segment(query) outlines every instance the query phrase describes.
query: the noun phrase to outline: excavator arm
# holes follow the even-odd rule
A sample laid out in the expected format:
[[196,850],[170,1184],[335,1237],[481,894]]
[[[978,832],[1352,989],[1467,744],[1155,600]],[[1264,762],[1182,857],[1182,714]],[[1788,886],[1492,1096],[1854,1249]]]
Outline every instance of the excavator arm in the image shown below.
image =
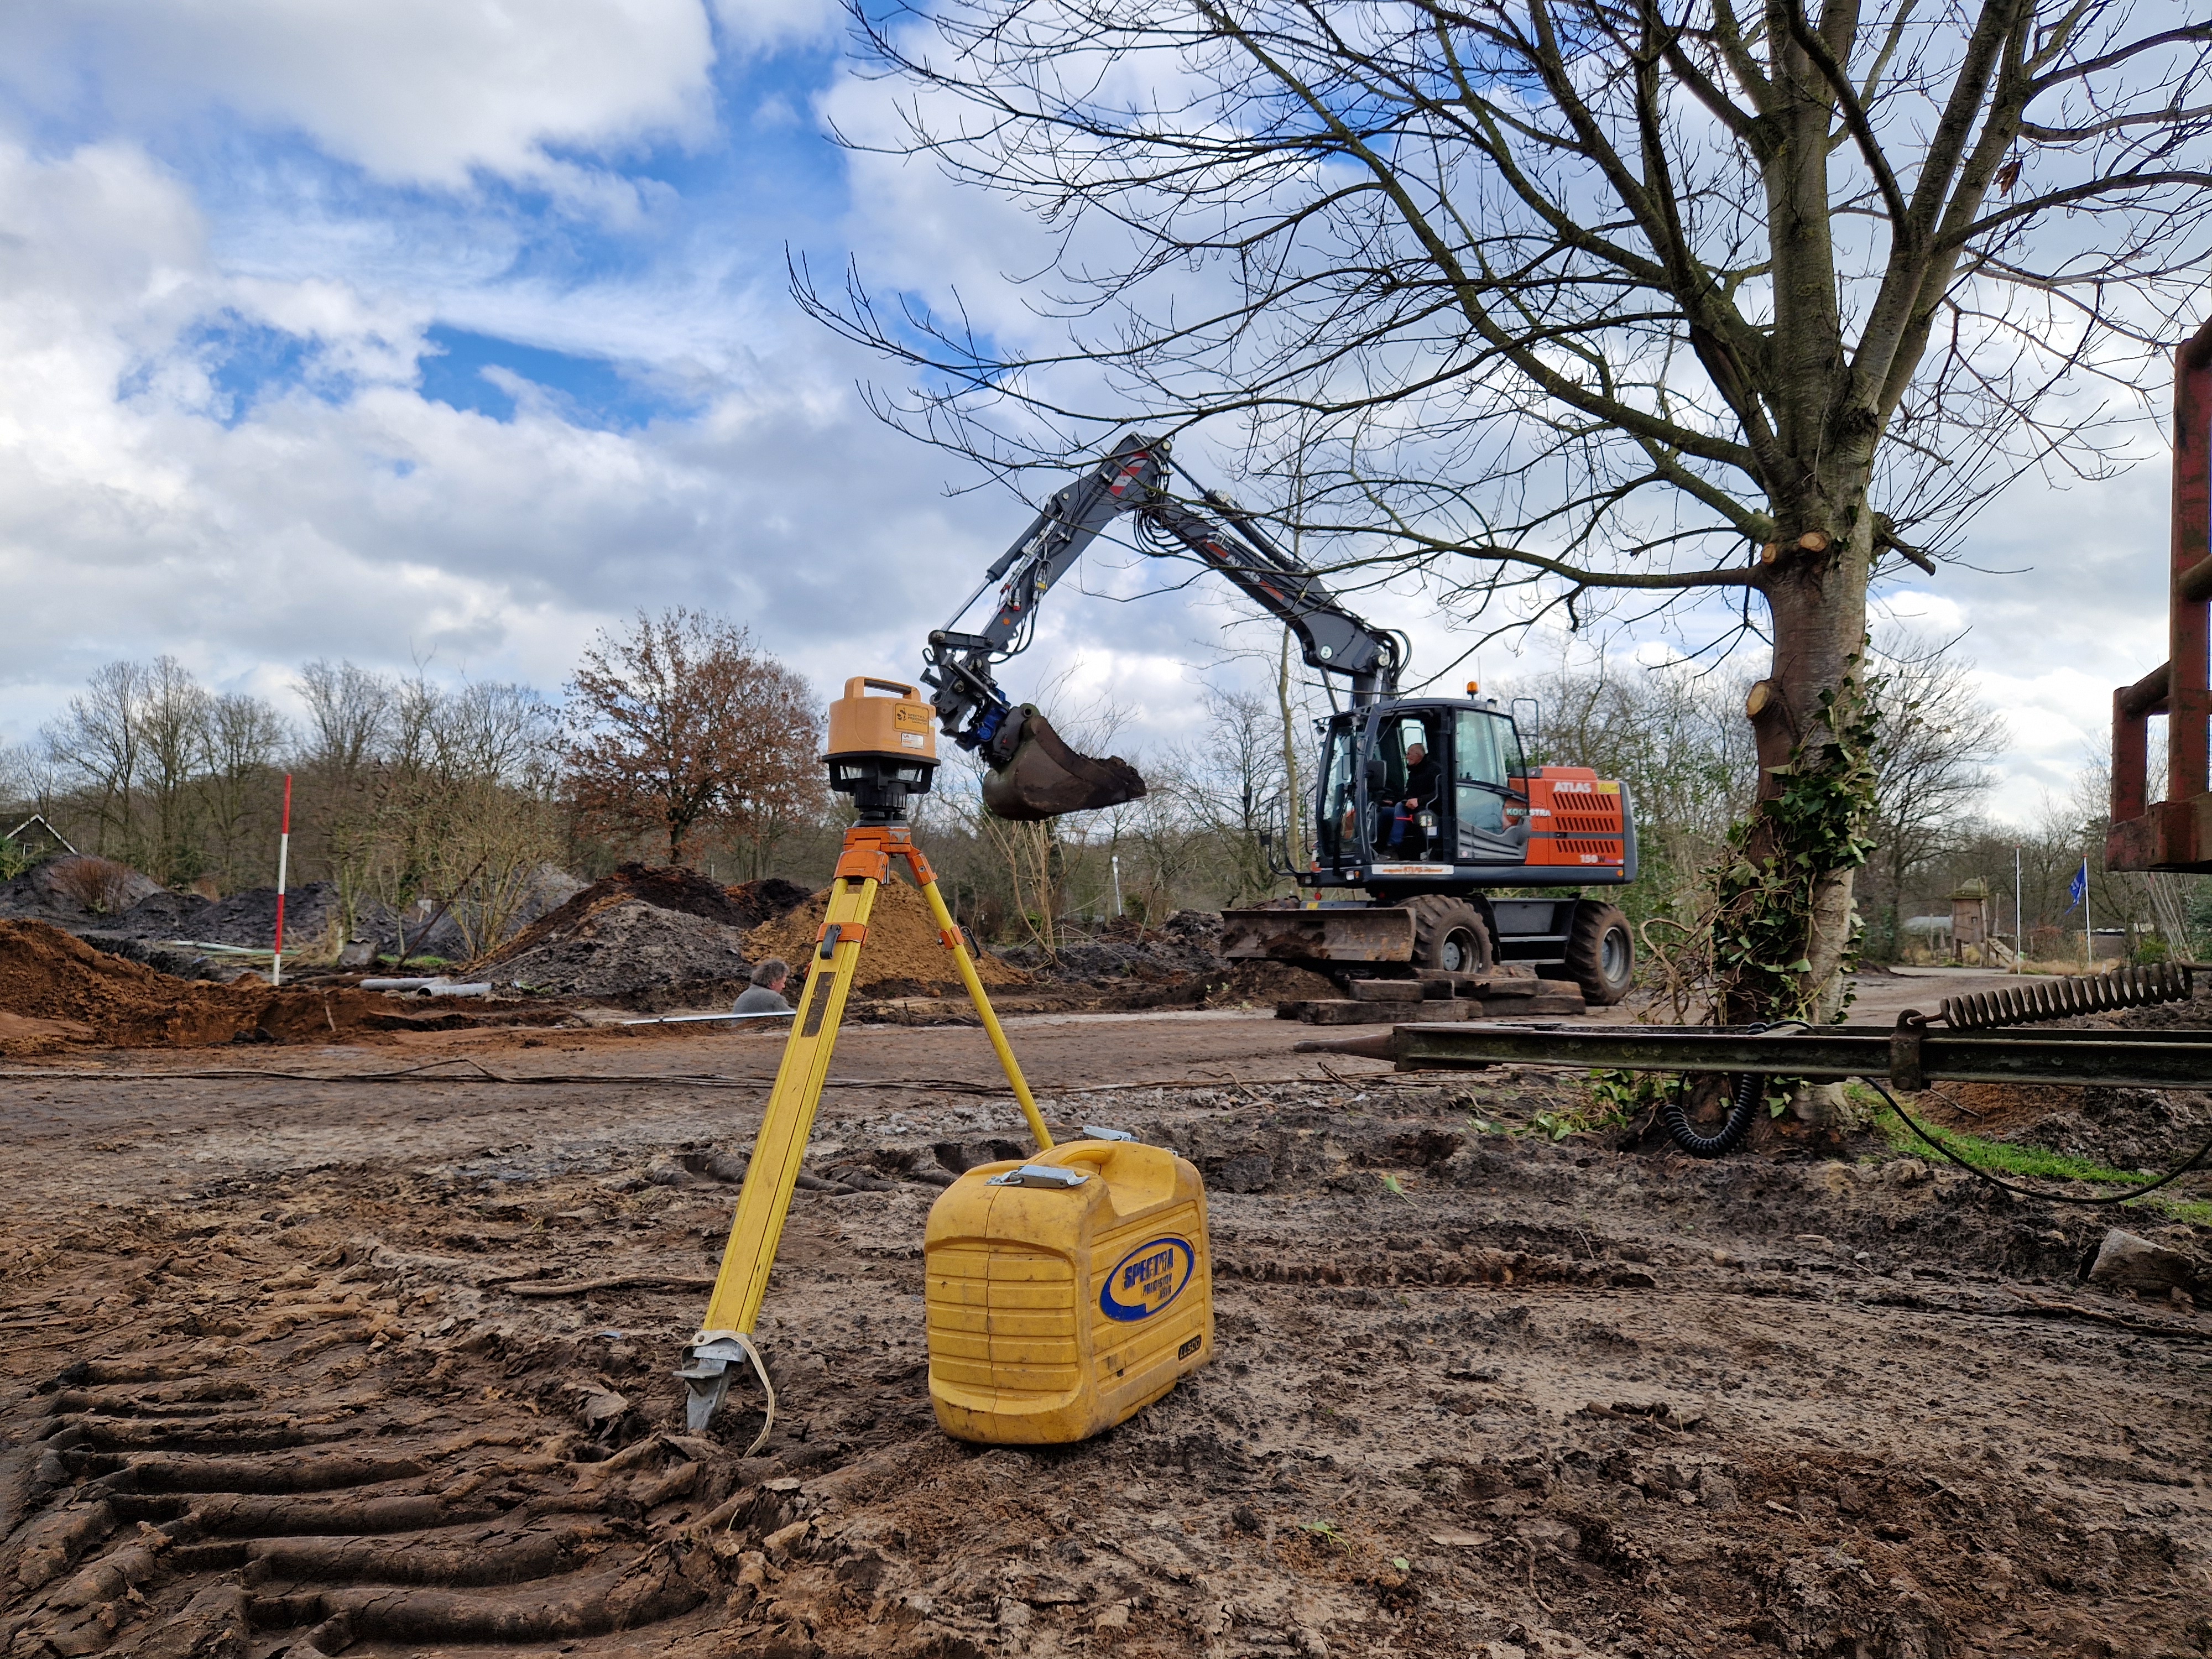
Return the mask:
[[[984,799],[1000,817],[1032,820],[1118,804],[1145,793],[1143,781],[1126,762],[1084,757],[1068,747],[1033,706],[1013,707],[997,685],[992,666],[1026,647],[1038,604],[1100,534],[1125,513],[1135,518],[1145,551],[1166,556],[1187,550],[1291,629],[1310,667],[1349,678],[1354,705],[1393,694],[1407,653],[1401,636],[1373,629],[1345,608],[1326,585],[1276,544],[1247,514],[1218,493],[1198,485],[1199,498],[1226,524],[1176,497],[1164,486],[1172,464],[1168,441],[1130,433],[1102,462],[1053,496],[945,628],[928,635],[924,676],[942,730],[963,748],[981,750],[989,764]],[[957,625],[994,583],[999,585],[997,609],[981,632],[959,632]]]

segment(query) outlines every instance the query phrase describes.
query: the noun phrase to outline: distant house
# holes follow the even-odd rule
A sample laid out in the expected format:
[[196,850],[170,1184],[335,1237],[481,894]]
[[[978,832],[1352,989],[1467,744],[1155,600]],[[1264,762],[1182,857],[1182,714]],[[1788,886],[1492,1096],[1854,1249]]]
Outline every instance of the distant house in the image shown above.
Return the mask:
[[74,854],[78,851],[40,815],[33,814],[0,837],[15,844],[30,855],[34,863],[60,854]]

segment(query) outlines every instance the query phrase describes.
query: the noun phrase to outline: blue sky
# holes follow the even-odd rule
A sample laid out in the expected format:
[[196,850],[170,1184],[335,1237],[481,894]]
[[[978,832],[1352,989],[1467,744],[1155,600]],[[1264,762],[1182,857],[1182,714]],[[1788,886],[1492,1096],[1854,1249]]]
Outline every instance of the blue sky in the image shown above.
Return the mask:
[[[317,7],[295,0],[85,0],[0,15],[0,575],[18,612],[0,706],[0,741],[27,741],[100,662],[171,652],[211,683],[287,700],[295,665],[318,655],[559,685],[592,633],[638,607],[690,605],[732,613],[825,691],[850,672],[915,672],[920,640],[1026,520],[1025,508],[958,474],[947,459],[875,423],[855,388],[877,369],[800,318],[784,291],[787,247],[832,270],[855,256],[878,284],[942,305],[955,288],[990,328],[1030,325],[999,273],[1036,265],[1030,230],[1006,205],[954,190],[927,168],[837,150],[824,130],[886,131],[892,89],[852,75],[828,0],[385,0],[377,7]],[[1978,526],[1972,556],[1992,571],[2035,565],[2033,579],[1952,572],[1893,603],[1926,629],[1967,628],[1990,696],[2015,715],[2005,807],[2030,813],[2039,789],[2063,787],[2119,684],[2160,659],[2163,446],[2146,434],[2143,465],[2117,485],[2016,491]],[[1120,705],[1128,744],[1187,737],[1194,685],[1230,643],[1270,644],[1224,598],[1196,588],[1137,605],[1066,601],[1009,684],[1026,692],[1073,665],[1062,696]],[[1410,629],[1431,667],[1456,652],[1418,594],[1377,598],[1378,620]],[[1085,582],[1126,598],[1151,574],[1105,559]],[[1509,678],[1515,665],[1491,653],[1485,678]]]

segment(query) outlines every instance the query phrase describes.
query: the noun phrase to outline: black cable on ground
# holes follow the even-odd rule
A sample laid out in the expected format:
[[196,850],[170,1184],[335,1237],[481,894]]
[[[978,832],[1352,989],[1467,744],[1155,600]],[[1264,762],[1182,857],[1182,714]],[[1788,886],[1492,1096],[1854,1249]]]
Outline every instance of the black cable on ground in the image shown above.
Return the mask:
[[2173,1182],[2200,1165],[2212,1152],[2212,1140],[2208,1140],[2190,1159],[2157,1179],[2123,1193],[2088,1197],[2037,1191],[2001,1179],[1959,1157],[1907,1114],[1880,1082],[1868,1077],[1863,1079],[1881,1097],[1913,1133],[1949,1162],[1988,1183],[2019,1195],[2054,1202],[2094,1206],[2127,1202]]
[[[1741,1075],[1719,1132],[1705,1136],[1691,1125],[1680,1091],[1661,1105],[1661,1118],[1670,1137],[1680,1149],[1696,1158],[1718,1158],[1735,1150],[1747,1135],[1755,1120],[1755,1109],[1765,1096],[1765,1075]],[[1807,1023],[1799,1019],[1754,1024],[1743,1029],[1751,1036],[1790,1027],[1807,1030]]]
[[1764,1094],[1765,1077],[1753,1073],[1740,1076],[1727,1114],[1718,1132],[1707,1136],[1691,1125],[1682,1096],[1679,1092],[1668,1098],[1661,1107],[1661,1117],[1670,1137],[1679,1147],[1694,1158],[1719,1158],[1736,1150],[1748,1133]]

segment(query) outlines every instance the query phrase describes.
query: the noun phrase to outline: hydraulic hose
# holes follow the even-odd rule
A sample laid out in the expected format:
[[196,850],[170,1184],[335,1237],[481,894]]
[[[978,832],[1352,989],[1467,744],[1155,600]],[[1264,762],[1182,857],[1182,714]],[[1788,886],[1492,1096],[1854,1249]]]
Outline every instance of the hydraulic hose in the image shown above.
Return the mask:
[[1682,1095],[1679,1092],[1668,1098],[1661,1107],[1661,1117],[1671,1139],[1691,1157],[1719,1158],[1735,1151],[1747,1135],[1764,1094],[1765,1077],[1756,1074],[1742,1074],[1738,1079],[1725,1117],[1717,1133],[1706,1135],[1691,1124]]

